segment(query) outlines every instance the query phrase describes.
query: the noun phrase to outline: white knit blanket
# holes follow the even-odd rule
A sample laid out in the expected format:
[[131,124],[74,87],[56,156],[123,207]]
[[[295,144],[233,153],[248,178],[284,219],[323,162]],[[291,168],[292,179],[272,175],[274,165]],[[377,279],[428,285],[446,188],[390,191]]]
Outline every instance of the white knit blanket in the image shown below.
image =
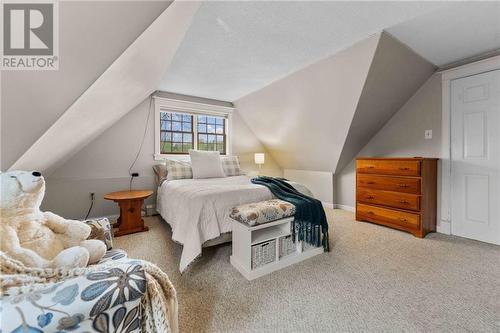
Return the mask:
[[[145,261],[139,261],[145,273],[146,279],[146,293],[142,300],[142,317],[141,319],[143,332],[167,332],[178,333],[178,304],[175,290],[167,275],[155,265]],[[90,266],[85,268],[67,269],[42,269],[26,267],[22,263],[11,258],[4,253],[0,251],[0,265],[1,269],[0,282],[0,297],[13,293],[22,293],[26,286],[30,286],[30,288],[40,288],[43,284],[60,282],[72,278],[113,267],[115,263],[111,261],[97,265]]]

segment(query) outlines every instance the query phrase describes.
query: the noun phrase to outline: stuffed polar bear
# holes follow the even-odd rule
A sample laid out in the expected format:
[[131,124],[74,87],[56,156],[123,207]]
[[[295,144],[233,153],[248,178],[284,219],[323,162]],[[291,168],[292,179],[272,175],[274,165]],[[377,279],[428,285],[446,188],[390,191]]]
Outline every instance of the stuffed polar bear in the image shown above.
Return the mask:
[[15,171],[0,173],[1,196],[0,201],[0,250],[29,267],[50,268],[63,267],[67,268],[82,267],[98,262],[103,256],[106,250],[105,244],[98,240],[87,240],[91,231],[90,227],[83,222],[74,220],[68,220],[50,212],[41,212],[39,208],[45,193],[45,181],[39,172]]

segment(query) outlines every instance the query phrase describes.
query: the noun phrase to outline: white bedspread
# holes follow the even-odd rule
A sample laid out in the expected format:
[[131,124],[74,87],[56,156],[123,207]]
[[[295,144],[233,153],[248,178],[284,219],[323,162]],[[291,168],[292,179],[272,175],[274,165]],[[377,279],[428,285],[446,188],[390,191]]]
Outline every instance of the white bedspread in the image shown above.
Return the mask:
[[[231,230],[230,210],[238,205],[272,199],[273,195],[266,187],[250,183],[251,176],[235,176],[233,177],[206,179],[187,179],[166,181],[158,188],[157,205],[157,210],[172,228],[173,240],[183,245],[183,249],[180,262],[180,272],[184,271],[191,262],[201,254],[203,243]],[[294,183],[292,185],[300,191],[310,192]]]

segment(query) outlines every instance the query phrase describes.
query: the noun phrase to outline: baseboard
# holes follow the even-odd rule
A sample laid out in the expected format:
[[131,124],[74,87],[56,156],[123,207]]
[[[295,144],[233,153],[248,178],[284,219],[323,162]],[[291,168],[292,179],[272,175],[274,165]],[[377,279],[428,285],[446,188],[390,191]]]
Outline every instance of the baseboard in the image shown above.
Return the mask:
[[334,204],[334,208],[338,209],[347,210],[345,211],[355,212],[355,208],[352,206],[345,205],[339,204]]
[[450,221],[446,221],[442,220],[438,223],[436,230],[439,234],[440,233],[448,235],[451,235],[451,225]]
[[334,204],[326,202],[322,202],[323,207],[326,208],[334,209]]

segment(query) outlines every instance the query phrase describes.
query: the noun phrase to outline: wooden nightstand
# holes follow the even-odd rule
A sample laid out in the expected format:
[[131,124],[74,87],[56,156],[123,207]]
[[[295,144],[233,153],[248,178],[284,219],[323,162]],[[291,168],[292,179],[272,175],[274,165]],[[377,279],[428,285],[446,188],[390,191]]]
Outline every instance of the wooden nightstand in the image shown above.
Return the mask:
[[146,226],[144,226],[144,221],[141,216],[142,202],[154,192],[150,190],[133,190],[131,191],[122,191],[109,193],[104,196],[104,199],[117,202],[120,208],[120,216],[118,219],[116,226],[118,229],[114,234],[116,237],[133,233],[147,231],[150,229]]

